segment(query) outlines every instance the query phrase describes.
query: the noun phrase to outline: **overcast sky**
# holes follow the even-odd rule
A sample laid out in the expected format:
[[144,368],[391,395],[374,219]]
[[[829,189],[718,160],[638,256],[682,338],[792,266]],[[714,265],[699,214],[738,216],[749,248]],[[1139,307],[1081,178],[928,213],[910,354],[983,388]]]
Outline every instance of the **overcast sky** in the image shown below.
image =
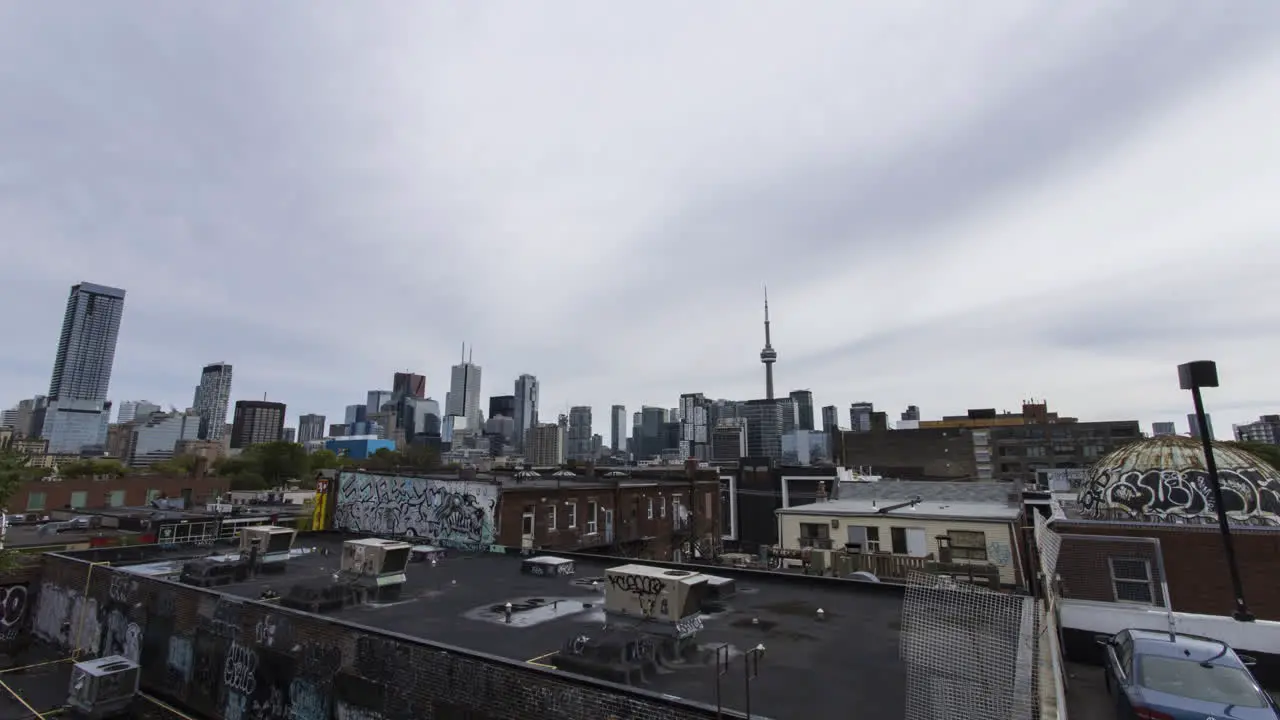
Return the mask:
[[1184,433],[1191,399],[1177,388],[1178,362],[1216,359],[1224,386],[1205,393],[1218,433],[1280,407],[1280,309],[1275,291],[1280,262],[1280,1],[1158,3],[898,0],[879,2],[410,2],[406,0],[231,2],[0,0],[0,297],[7,320],[0,346],[0,405],[47,391],[67,289],[82,280],[128,289],[110,397],[189,405],[203,363],[234,363],[233,399],[269,398],[332,419],[405,368],[428,375],[428,393],[441,401],[464,340],[483,369],[482,395],[509,394],[520,372],[540,378],[543,418],[588,403],[607,442],[610,404],[675,406],[682,391],[740,400],[763,396],[761,288],[768,282],[779,393],[807,387],[821,406],[871,400],[894,420],[908,403],[930,418],[978,407],[1013,409],[1032,396],[1081,419],[1176,420]]

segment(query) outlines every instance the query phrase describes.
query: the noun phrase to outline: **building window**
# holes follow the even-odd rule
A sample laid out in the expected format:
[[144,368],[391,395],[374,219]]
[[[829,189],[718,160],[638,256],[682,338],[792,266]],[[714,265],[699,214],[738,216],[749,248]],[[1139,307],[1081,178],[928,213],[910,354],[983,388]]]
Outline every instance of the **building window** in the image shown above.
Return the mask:
[[829,549],[831,546],[830,533],[830,527],[828,523],[800,523],[800,536],[797,542],[801,548],[810,547],[825,548]]
[[522,535],[526,536],[530,536],[534,535],[535,529],[535,523],[534,506],[530,505],[524,507],[524,511],[522,515]]
[[1114,595],[1117,602],[1144,604],[1149,605],[1154,604],[1154,587],[1149,560],[1141,558],[1123,558],[1111,557],[1109,562]]
[[649,498],[647,506],[647,519],[652,520],[654,517],[655,512],[654,502],[654,498]]
[[109,507],[123,507],[125,504],[126,490],[114,490],[109,493],[109,500],[108,498]]
[[881,552],[879,526],[866,526],[866,546],[865,551],[869,553],[876,553]]
[[952,559],[964,559],[974,561],[987,561],[987,555],[985,533],[981,531],[958,531],[950,530],[947,534],[951,551]]
[[557,527],[557,509],[555,505],[551,505],[547,507],[547,524],[549,530],[555,530]]
[[667,506],[665,497],[660,496],[658,499],[659,504],[660,516],[661,518],[665,519],[667,515]]
[[566,502],[567,512],[567,527],[571,529],[576,528],[578,524],[577,521],[577,506],[576,502]]
[[679,519],[681,514],[680,510],[682,506],[682,495],[677,494],[673,494],[671,498],[672,514],[674,519]]
[[904,555],[908,553],[907,546],[906,529],[901,527],[891,527],[891,551],[893,554]]
[[712,509],[712,501],[713,493],[709,491],[704,493],[704,513],[707,518],[711,518],[713,514]]
[[1046,457],[1046,448],[1042,445],[1027,445],[1025,455],[1028,457]]
[[159,498],[161,492],[157,489],[148,489],[146,496],[146,501],[148,505],[153,501]]
[[27,511],[40,511],[45,509],[46,497],[46,492],[30,492],[28,496]]
[[587,505],[586,534],[593,534],[597,532],[597,525],[598,505],[596,501],[588,501]]
[[72,509],[84,509],[87,505],[87,491],[73,491],[70,496],[70,500],[69,504]]

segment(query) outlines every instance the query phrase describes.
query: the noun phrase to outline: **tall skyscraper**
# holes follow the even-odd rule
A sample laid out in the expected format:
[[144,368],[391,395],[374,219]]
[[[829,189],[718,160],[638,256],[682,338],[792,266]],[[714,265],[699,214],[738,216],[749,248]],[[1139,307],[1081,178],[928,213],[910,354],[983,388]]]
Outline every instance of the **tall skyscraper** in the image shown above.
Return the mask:
[[685,393],[680,396],[679,418],[680,426],[679,450],[683,459],[709,460],[710,444],[709,408],[712,404],[702,393]]
[[522,374],[516,379],[514,388],[515,404],[515,441],[521,448],[525,447],[526,435],[531,428],[538,424],[539,384],[537,378],[530,374]]
[[1153,436],[1159,437],[1157,436],[1176,435],[1176,427],[1174,422],[1153,422],[1152,427]]
[[48,440],[48,452],[74,454],[90,447],[105,446],[110,404],[106,402],[125,297],[125,290],[83,282],[72,286],[68,299],[51,379],[48,401],[41,426],[41,436]]
[[593,459],[592,444],[592,408],[588,406],[575,406],[570,409],[568,420],[566,453],[569,459],[584,461]]
[[805,430],[815,430],[813,395],[810,390],[795,390],[790,393],[790,398],[795,405],[796,417],[796,429]]
[[626,451],[627,424],[627,417],[625,406],[621,405],[613,405],[610,412],[612,437],[610,447],[613,452]]
[[382,390],[372,390],[367,392],[366,411],[367,415],[370,415],[381,412],[384,406],[392,401],[393,397],[392,391]]
[[217,362],[205,366],[202,371],[200,381],[195,391],[193,409],[200,418],[199,439],[218,441],[222,440],[224,435],[233,375],[233,366],[224,362]]
[[286,404],[264,401],[236,401],[229,446],[234,449],[243,449],[255,444],[280,441],[283,436],[284,422],[286,411]]
[[120,404],[116,422],[122,424],[136,420],[144,420],[154,413],[161,411],[161,407],[157,404],[144,400],[139,401],[125,401]]
[[822,407],[823,432],[831,433],[839,429],[838,416],[838,409],[836,405]]
[[426,399],[426,376],[408,372],[395,372],[393,379],[393,385],[392,392],[398,396],[405,395],[422,399]]
[[760,354],[760,358],[766,369],[766,399],[773,400],[774,396],[773,364],[777,361],[777,354],[771,345],[770,322],[766,286],[764,296],[764,315],[765,345]]
[[851,404],[849,412],[850,418],[850,430],[853,432],[870,432],[872,429],[872,415],[874,411],[873,403],[867,402],[856,402]]
[[[1190,428],[1190,433],[1191,437],[1200,438],[1200,429],[1195,414],[1192,413],[1187,415],[1188,424]],[[1213,427],[1211,415],[1206,414],[1206,424],[1209,432],[1208,433],[1211,440],[1216,438]]]
[[912,405],[908,405],[905,411],[900,416],[901,421],[920,421],[920,411],[918,406]]
[[503,416],[514,419],[516,415],[516,397],[513,395],[490,396],[488,415],[490,419],[496,417]]
[[298,430],[298,442],[304,445],[310,441],[317,440],[325,437],[326,429],[326,416],[317,414],[304,414],[299,417]]
[[450,389],[446,397],[446,415],[466,418],[466,427],[478,432],[481,418],[480,399],[482,369],[473,363],[464,343],[462,362],[452,368]]

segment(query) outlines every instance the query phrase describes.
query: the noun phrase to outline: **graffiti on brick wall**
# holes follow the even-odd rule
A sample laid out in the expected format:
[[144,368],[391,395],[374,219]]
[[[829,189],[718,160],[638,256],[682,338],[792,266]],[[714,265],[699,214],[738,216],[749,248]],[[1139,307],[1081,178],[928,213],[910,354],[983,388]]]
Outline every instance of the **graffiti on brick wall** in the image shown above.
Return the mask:
[[[1080,508],[1086,516],[1102,519],[1134,519],[1170,522],[1216,522],[1217,518],[1213,492],[1206,471],[1195,469],[1183,471],[1156,469],[1145,471],[1103,468],[1094,468],[1088,483],[1081,488],[1078,498]],[[1280,480],[1263,475],[1257,468],[1228,468],[1218,468],[1226,514],[1236,523],[1280,527]]]
[[335,527],[353,532],[422,538],[442,545],[477,548],[486,547],[494,542],[495,517],[499,492],[498,487],[487,483],[378,475],[356,472],[342,473],[334,517]]
[[141,645],[142,631],[138,624],[129,619],[121,608],[116,607],[111,609],[107,612],[103,629],[103,638],[101,646],[102,655],[121,655],[135,662],[141,662]]
[[0,642],[12,642],[18,638],[25,625],[29,610],[29,602],[28,586],[23,583],[4,586],[0,586]]
[[35,636],[66,648],[78,648],[93,656],[99,655],[103,633],[98,600],[91,597],[87,599],[78,591],[61,587],[47,581],[41,585],[33,627]]

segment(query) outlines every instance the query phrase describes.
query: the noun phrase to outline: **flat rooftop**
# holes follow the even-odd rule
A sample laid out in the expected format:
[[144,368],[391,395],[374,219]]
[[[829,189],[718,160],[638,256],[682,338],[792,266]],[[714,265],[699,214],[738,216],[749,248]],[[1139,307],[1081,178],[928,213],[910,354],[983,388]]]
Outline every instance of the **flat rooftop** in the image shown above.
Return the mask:
[[[728,644],[731,658],[727,674],[719,678],[724,707],[744,709],[744,650],[763,644],[767,648],[751,686],[751,712],[768,718],[847,719],[853,707],[861,718],[901,718],[905,710],[905,668],[898,655],[902,597],[896,593],[852,584],[836,587],[787,576],[748,578],[727,572],[721,576],[735,579],[737,593],[722,612],[705,616],[696,642],[707,649]],[[575,560],[575,576],[541,577],[520,573],[522,557],[497,554],[450,554],[435,565],[411,562],[400,601],[355,607],[322,615],[540,666],[555,667],[557,654],[577,637],[601,632],[604,624],[603,593],[605,570],[639,560]],[[290,558],[287,572],[220,588],[223,593],[256,599],[267,586],[284,595],[294,583],[325,584],[339,568],[341,538],[308,538],[297,543],[322,550]],[[714,659],[705,664],[665,669],[639,688],[715,705],[717,673]],[[172,561],[123,568],[146,573]],[[509,601],[517,610],[507,625],[502,608]],[[691,570],[718,576],[716,569],[687,566]],[[531,598],[540,600],[539,609],[527,609]]]

